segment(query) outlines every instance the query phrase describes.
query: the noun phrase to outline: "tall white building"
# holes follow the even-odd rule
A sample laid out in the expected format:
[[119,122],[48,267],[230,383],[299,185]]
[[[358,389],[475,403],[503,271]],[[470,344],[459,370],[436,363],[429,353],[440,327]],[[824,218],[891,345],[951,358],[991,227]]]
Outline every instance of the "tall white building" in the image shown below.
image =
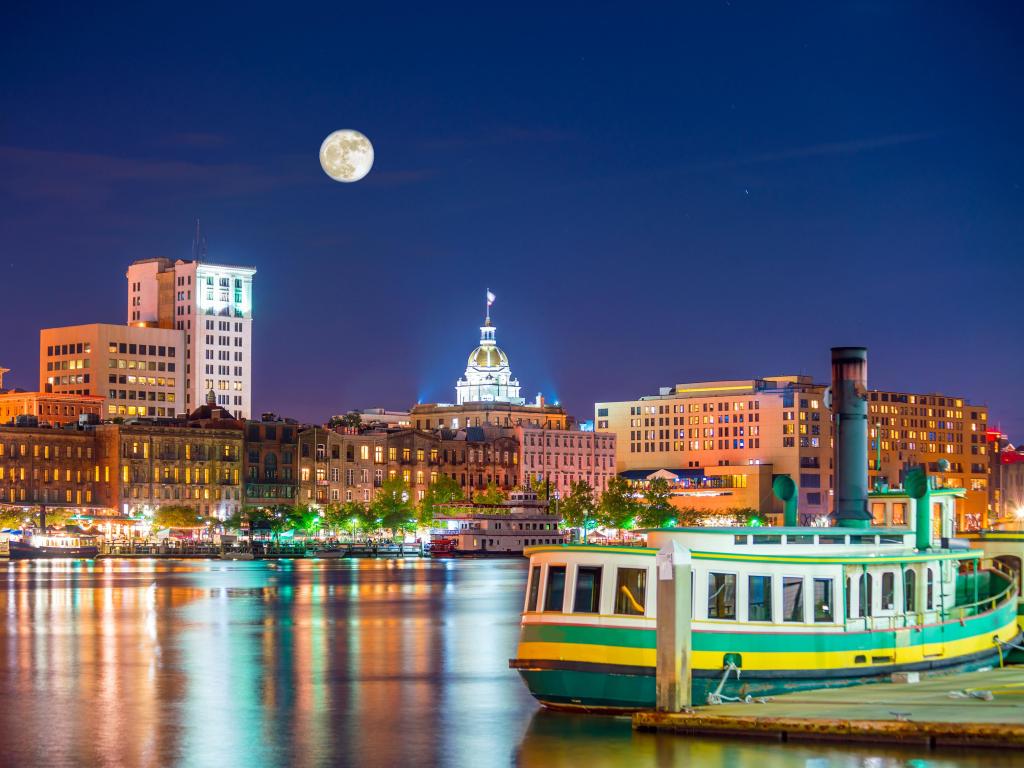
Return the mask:
[[207,402],[207,392],[214,391],[217,404],[241,418],[251,418],[252,329],[252,280],[256,268],[213,264],[202,261],[171,261],[165,257],[135,261],[128,268],[128,321],[130,325],[180,329],[185,335],[184,410],[191,411]]

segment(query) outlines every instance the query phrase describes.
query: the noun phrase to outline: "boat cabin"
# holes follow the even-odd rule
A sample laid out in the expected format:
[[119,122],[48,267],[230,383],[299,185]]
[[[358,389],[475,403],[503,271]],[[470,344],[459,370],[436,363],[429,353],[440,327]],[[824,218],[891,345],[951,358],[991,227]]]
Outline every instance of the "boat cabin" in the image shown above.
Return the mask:
[[780,528],[667,529],[648,532],[648,547],[543,546],[530,548],[531,564],[524,609],[526,614],[587,614],[612,617],[627,616],[649,619],[656,617],[655,556],[660,548],[674,540],[691,553],[691,618],[695,625],[811,627],[836,631],[888,629],[925,624],[974,614],[986,601],[1007,588],[1007,579],[977,568],[981,553],[967,548],[920,552],[914,548],[914,533],[908,529]]

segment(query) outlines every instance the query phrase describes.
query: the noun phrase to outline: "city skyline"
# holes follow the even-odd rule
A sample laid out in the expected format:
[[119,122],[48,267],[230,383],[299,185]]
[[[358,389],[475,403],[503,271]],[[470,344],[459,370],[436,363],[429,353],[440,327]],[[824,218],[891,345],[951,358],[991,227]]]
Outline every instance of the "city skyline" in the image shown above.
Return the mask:
[[[679,382],[803,372],[825,382],[831,345],[862,344],[871,349],[871,387],[951,394],[988,406],[993,424],[1019,441],[1024,431],[1019,320],[1024,156],[1015,139],[1023,125],[1013,74],[1022,62],[1011,37],[1021,11],[865,6],[838,8],[827,20],[811,6],[788,17],[735,4],[607,25],[598,18],[552,10],[542,28],[486,10],[390,20],[370,15],[367,38],[349,40],[339,67],[331,34],[296,18],[235,17],[211,9],[197,28],[186,13],[172,18],[69,10],[57,24],[33,7],[13,13],[4,33],[9,112],[0,123],[0,228],[5,246],[0,282],[28,289],[5,292],[0,319],[10,329],[0,352],[9,386],[35,389],[39,328],[98,322],[123,323],[124,269],[137,258],[189,258],[194,218],[202,218],[211,261],[256,266],[253,409],[319,421],[337,410],[449,400],[483,314],[483,290],[496,292],[495,321],[528,401],[539,392],[585,418],[595,402],[626,398]],[[345,126],[365,131],[378,153],[371,173],[358,184],[336,185],[320,170],[315,151],[326,134]],[[203,67],[178,44],[186,38],[214,59],[219,79],[205,83]],[[404,45],[377,48],[384,25]],[[154,35],[132,35],[136,24],[162,30]],[[73,76],[64,62],[79,59],[83,69]]]

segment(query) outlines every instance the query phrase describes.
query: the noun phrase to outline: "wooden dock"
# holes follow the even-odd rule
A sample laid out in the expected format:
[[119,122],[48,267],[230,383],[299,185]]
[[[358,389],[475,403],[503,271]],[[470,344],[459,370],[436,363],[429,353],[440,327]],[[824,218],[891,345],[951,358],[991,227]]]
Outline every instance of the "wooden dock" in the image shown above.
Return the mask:
[[766,703],[732,703],[696,707],[678,714],[645,710],[633,715],[633,726],[636,730],[765,738],[775,740],[830,740],[901,743],[928,746],[979,746],[1024,749],[1024,667],[1016,666],[969,673],[922,678],[919,683],[885,683],[785,694],[769,698]]

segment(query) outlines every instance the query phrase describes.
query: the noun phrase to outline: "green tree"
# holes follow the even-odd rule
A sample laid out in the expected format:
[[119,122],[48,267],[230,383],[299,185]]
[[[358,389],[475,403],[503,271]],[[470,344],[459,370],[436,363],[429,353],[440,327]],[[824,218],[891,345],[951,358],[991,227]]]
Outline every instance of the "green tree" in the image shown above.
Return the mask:
[[357,412],[351,411],[343,415],[332,416],[327,423],[328,428],[332,428],[341,427],[349,429],[358,430],[362,425],[362,416]]
[[529,475],[525,484],[526,489],[536,493],[539,499],[550,500],[550,485],[546,480],[537,478],[531,475]]
[[376,527],[396,532],[415,529],[415,511],[408,488],[400,478],[385,480],[367,511],[368,516]]
[[0,527],[11,529],[20,529],[33,524],[31,522],[27,523],[25,521],[26,516],[31,520],[31,516],[26,514],[19,508],[4,508],[0,510]]
[[330,521],[329,526],[334,529],[353,535],[368,528],[369,520],[366,507],[355,501],[350,501],[329,511],[328,516]]
[[443,474],[439,474],[438,478],[430,483],[419,506],[419,521],[421,525],[428,526],[432,524],[443,507],[454,502],[463,500],[464,496],[460,485],[455,479]]
[[500,504],[505,501],[506,497],[503,491],[499,488],[495,482],[491,481],[486,488],[475,495],[475,501],[482,504]]
[[634,497],[626,480],[616,475],[608,481],[606,490],[602,493],[598,507],[598,520],[605,527],[617,529],[632,527],[642,507]]
[[668,481],[664,478],[655,478],[649,483],[645,493],[645,500],[637,519],[638,524],[646,528],[662,528],[673,524],[677,517],[676,511],[670,503],[670,487]]
[[195,528],[205,524],[194,508],[182,505],[168,505],[159,507],[153,515],[153,527],[157,529],[172,528]]
[[569,494],[559,502],[559,510],[564,526],[574,528],[583,528],[586,521],[596,519],[597,507],[594,496],[594,489],[587,481],[577,481],[572,484]]
[[307,534],[315,534],[323,525],[323,518],[320,514],[319,509],[308,504],[302,504],[300,503],[289,510],[286,515],[290,527]]

